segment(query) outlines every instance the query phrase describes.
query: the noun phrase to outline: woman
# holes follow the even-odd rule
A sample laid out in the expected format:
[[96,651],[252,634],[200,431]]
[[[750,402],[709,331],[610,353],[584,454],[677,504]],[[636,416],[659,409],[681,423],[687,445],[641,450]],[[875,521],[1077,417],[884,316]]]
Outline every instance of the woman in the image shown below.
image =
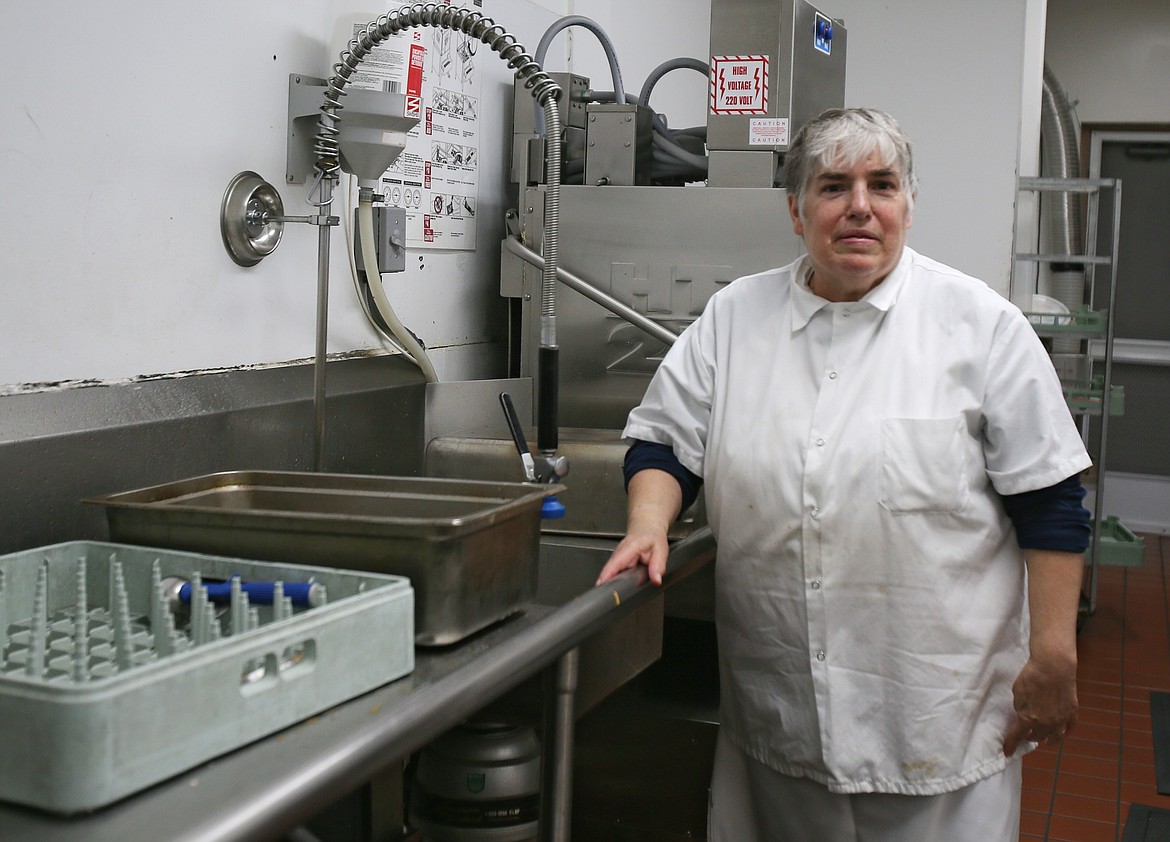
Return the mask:
[[643,563],[659,583],[667,554],[666,529],[701,483],[718,546],[716,608],[721,680],[721,726],[712,785],[710,839],[992,842],[1018,838],[1022,748],[1061,737],[1076,722],[1076,620],[1088,524],[1079,475],[1090,463],[1044,348],[1018,309],[980,282],[906,247],[917,186],[909,141],[892,117],[869,108],[828,111],[800,129],[784,162],[791,222],[808,253],[788,266],[742,278],[718,293],[667,355],[627,425],[628,530],[598,580]]

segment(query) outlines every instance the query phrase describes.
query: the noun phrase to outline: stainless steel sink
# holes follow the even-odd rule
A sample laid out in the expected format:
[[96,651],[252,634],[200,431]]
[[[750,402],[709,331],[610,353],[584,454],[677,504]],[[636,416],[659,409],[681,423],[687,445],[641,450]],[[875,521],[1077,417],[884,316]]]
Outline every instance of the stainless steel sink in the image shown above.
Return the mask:
[[[566,489],[557,497],[566,507],[565,518],[543,521],[542,531],[546,533],[616,538],[624,534],[626,522],[626,500],[622,472],[622,465],[627,446],[619,430],[568,428],[561,431],[557,453],[570,461],[570,472],[562,481]],[[523,475],[515,444],[509,439],[451,435],[432,438],[425,448],[424,473],[429,476],[501,481],[521,481]],[[675,539],[684,537],[707,523],[701,499],[671,526],[670,537]]]

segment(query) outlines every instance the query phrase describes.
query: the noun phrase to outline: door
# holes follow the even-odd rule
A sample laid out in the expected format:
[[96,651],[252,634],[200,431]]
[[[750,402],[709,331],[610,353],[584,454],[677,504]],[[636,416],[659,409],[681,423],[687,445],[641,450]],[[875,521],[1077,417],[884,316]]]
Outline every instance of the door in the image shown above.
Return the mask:
[[[1139,497],[1162,497],[1138,505],[1150,512],[1170,513],[1170,434],[1166,420],[1170,417],[1170,132],[1093,132],[1089,177],[1116,178],[1122,181],[1122,209],[1118,251],[1113,382],[1125,387],[1125,414],[1110,420],[1105,469],[1110,475],[1106,489],[1125,497],[1127,482]],[[1108,300],[1107,273],[1099,273],[1093,299],[1100,305]],[[1112,248],[1110,225],[1101,225],[1097,253],[1109,254]],[[1102,196],[1099,219],[1112,219],[1112,194],[1106,190]],[[1157,529],[1158,525],[1141,513],[1132,516],[1138,528]],[[1170,514],[1161,515],[1164,529]]]

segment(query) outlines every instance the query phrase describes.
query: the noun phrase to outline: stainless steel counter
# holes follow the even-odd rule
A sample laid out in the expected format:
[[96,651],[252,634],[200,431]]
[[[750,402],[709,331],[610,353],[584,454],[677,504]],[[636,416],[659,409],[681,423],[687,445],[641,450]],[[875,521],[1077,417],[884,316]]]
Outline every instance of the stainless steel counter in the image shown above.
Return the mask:
[[[416,671],[406,677],[93,814],[76,817],[63,817],[0,803],[0,838],[8,842],[55,842],[59,840],[98,842],[164,838],[180,842],[277,839],[398,760],[412,753],[531,676],[548,667],[598,631],[627,615],[658,592],[636,572],[627,572],[603,588],[590,589],[559,607],[533,603],[511,618],[450,648],[417,650]],[[707,528],[673,546],[663,587],[677,584],[714,558],[715,544]],[[174,728],[183,728],[183,711],[173,713]]]

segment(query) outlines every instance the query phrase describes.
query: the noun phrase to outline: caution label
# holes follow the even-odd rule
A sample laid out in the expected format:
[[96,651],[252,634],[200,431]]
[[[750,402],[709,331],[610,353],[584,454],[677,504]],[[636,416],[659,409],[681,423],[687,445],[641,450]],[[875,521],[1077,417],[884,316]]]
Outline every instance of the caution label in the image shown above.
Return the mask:
[[785,118],[753,118],[748,121],[748,144],[754,146],[786,146],[789,142],[789,121]]
[[750,55],[746,56],[712,56],[710,66],[709,105],[711,114],[731,114],[764,115],[768,114],[769,58],[765,55]]

